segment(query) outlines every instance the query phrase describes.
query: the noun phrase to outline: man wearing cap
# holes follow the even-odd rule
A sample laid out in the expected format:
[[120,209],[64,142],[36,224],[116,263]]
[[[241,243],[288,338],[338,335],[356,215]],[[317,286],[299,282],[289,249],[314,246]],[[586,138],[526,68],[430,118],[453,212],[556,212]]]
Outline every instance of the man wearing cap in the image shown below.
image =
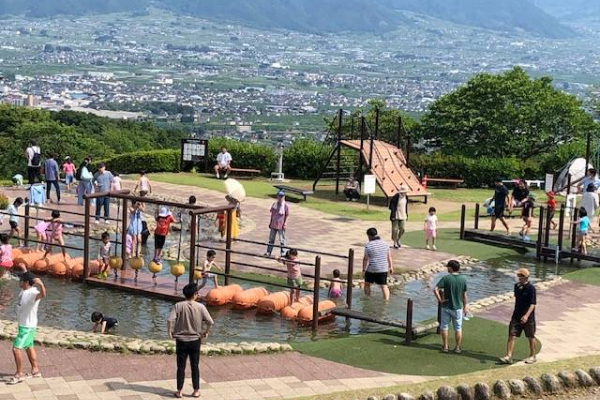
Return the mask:
[[510,230],[506,221],[504,217],[504,212],[508,203],[508,190],[503,183],[500,177],[494,179],[495,186],[494,199],[494,213],[492,217],[490,231],[495,231],[496,221],[498,218],[504,226],[506,230],[507,234],[510,234]]
[[277,235],[279,235],[280,243],[280,253],[283,258],[285,253],[286,235],[286,225],[289,214],[289,207],[285,200],[285,192],[282,190],[277,193],[277,202],[273,203],[270,209],[270,214],[271,214],[269,227],[270,229],[269,242],[265,256],[271,257],[273,246]]
[[19,286],[21,290],[16,309],[18,325],[18,332],[13,342],[13,353],[16,366],[16,374],[6,383],[11,384],[16,384],[24,381],[22,350],[25,350],[31,366],[31,377],[41,377],[41,375],[34,346],[34,341],[38,320],[37,314],[39,303],[46,295],[46,289],[41,279],[37,278],[30,272],[24,272],[19,277]]
[[525,268],[521,268],[516,272],[518,280],[514,288],[515,306],[509,326],[509,334],[506,355],[499,360],[503,363],[508,364],[512,364],[512,356],[516,339],[524,331],[529,343],[529,357],[523,361],[527,364],[532,364],[536,362],[536,341],[535,337],[536,327],[535,315],[536,301],[536,289],[529,281],[529,270]]
[[[111,172],[106,170],[106,167],[104,163],[100,163],[98,166],[98,172],[94,176],[93,182],[95,186],[96,192],[110,192],[114,177]],[[103,197],[98,197],[96,200],[96,204],[95,223],[98,224],[100,223],[100,212],[103,207],[104,209],[104,214],[105,224],[110,224],[109,220],[110,198],[108,195]]]
[[390,214],[390,218],[392,225],[392,234],[393,246],[396,250],[401,247],[401,239],[405,231],[405,222],[407,218],[407,198],[406,194],[408,191],[407,187],[401,184],[397,193],[392,198],[389,204]]
[[[197,284],[188,284],[182,289],[185,300],[175,304],[168,318],[167,325],[167,329],[169,337],[176,340],[177,374],[177,390],[174,395],[178,398],[182,398],[182,393],[185,377],[185,372],[188,356],[190,360],[191,373],[193,389],[192,397],[196,398],[200,397],[200,376],[199,365],[201,338],[207,338],[214,321],[205,306],[197,301],[198,297]],[[203,331],[203,323],[206,327]]]

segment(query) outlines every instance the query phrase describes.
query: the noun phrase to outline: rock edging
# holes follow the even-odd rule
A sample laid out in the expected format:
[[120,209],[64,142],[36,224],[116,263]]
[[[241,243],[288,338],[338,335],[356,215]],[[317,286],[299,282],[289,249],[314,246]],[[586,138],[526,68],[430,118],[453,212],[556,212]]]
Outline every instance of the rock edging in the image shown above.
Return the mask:
[[[113,335],[104,335],[96,333],[71,330],[64,330],[41,326],[37,328],[35,343],[43,346],[75,349],[85,349],[91,351],[150,354],[175,354],[175,340],[149,340]],[[210,342],[202,344],[201,349],[202,355],[259,354],[293,351],[292,346],[286,343],[245,342],[233,343],[214,343]],[[17,323],[9,320],[0,320],[0,340],[13,340],[17,332]]]

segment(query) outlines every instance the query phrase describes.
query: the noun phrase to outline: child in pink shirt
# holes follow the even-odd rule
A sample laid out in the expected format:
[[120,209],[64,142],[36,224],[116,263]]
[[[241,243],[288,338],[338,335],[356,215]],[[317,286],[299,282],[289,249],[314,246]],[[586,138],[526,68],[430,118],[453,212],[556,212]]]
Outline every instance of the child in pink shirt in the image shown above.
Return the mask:
[[300,296],[300,290],[295,288],[299,288],[303,285],[303,281],[301,272],[301,268],[298,255],[298,251],[295,249],[289,249],[284,258],[277,259],[281,262],[287,267],[287,285],[292,287],[290,294],[290,299],[291,303],[298,301]]
[[57,210],[53,210],[51,216],[52,218],[48,227],[48,230],[51,231],[48,238],[48,246],[45,253],[43,259],[52,251],[52,243],[58,243],[61,247],[62,252],[64,260],[66,261],[66,250],[64,247],[65,244],[63,236],[63,223],[60,217],[60,212]]
[[2,277],[6,271],[10,270],[13,266],[12,251],[12,245],[9,244],[9,236],[5,234],[1,234],[0,237],[0,277]]
[[50,224],[50,220],[45,220],[37,223],[34,228],[36,235],[36,239],[38,242],[36,245],[36,250],[41,251],[48,242],[47,230]]

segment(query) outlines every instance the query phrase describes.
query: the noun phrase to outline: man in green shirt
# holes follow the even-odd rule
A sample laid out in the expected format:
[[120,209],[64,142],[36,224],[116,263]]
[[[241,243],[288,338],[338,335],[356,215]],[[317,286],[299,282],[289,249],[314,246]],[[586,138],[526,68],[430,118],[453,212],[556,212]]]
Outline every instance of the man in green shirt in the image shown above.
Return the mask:
[[459,261],[454,260],[450,260],[447,265],[449,275],[444,276],[438,283],[434,290],[435,296],[438,302],[442,304],[441,326],[442,346],[442,352],[449,352],[448,341],[450,320],[452,322],[455,333],[456,346],[453,351],[456,353],[462,353],[462,325],[463,315],[467,313],[467,283],[466,278],[459,273],[460,269]]

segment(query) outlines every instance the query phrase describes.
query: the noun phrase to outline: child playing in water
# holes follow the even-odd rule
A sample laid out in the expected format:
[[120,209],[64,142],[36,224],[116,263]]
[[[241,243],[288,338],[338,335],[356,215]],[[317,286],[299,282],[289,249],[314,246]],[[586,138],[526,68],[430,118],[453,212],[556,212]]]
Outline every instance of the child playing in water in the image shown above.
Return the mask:
[[530,194],[526,200],[522,202],[522,219],[524,223],[519,233],[523,240],[528,241],[530,240],[528,234],[531,228],[533,220],[533,216],[534,204],[535,198],[533,194]]
[[202,289],[207,283],[208,279],[212,279],[215,288],[219,287],[217,276],[213,273],[210,273],[211,268],[218,268],[214,261],[216,257],[216,252],[213,250],[209,250],[206,255],[206,259],[202,268],[197,270],[202,271],[202,283],[198,286],[198,290]]
[[546,193],[547,197],[547,205],[548,219],[550,222],[552,230],[556,229],[557,225],[553,220],[555,214],[556,206],[555,194],[554,191],[550,191]]
[[588,232],[590,229],[593,233],[594,231],[591,226],[590,221],[585,208],[581,206],[578,213],[579,218],[571,223],[578,226],[578,238],[577,249],[573,250],[579,251],[583,254],[587,254],[587,238]]
[[133,201],[131,206],[129,209],[129,223],[128,227],[127,234],[131,236],[133,241],[132,244],[132,249],[135,250],[136,257],[141,252],[142,240],[142,229],[143,231],[142,213],[144,209],[144,203],[140,202]]
[[151,188],[150,182],[147,176],[146,175],[146,171],[142,170],[139,172],[140,176],[140,177],[134,189],[134,194],[137,190],[139,186],[139,193],[141,197],[144,197],[152,193]]
[[[9,234],[9,238],[12,238],[16,233],[18,240],[18,245],[21,246],[21,242],[20,238],[21,232],[19,226],[19,213],[18,209],[24,202],[22,198],[18,197],[6,210],[9,215],[9,224],[11,229]],[[3,216],[5,215],[0,215],[0,225],[4,224],[3,223]]]
[[216,216],[215,222],[217,227],[220,234],[221,240],[223,240],[225,236],[226,232],[226,212],[224,211],[219,211]]
[[109,267],[109,262],[111,250],[110,234],[108,232],[104,232],[101,236],[102,241],[102,245],[100,246],[99,253],[100,270],[103,275],[106,273]]
[[57,210],[53,210],[51,216],[52,218],[48,227],[48,230],[51,232],[48,241],[48,246],[44,255],[42,258],[44,258],[52,252],[52,243],[58,243],[61,247],[62,252],[64,260],[66,261],[66,250],[64,247],[65,244],[62,232],[63,228],[63,223],[60,217],[60,212]]
[[10,237],[6,234],[0,234],[0,278],[4,275],[6,271],[10,271],[13,266],[12,251],[12,247],[9,243]]
[[340,298],[342,295],[342,281],[340,278],[340,272],[337,268],[333,272],[333,280],[330,284],[329,290],[328,294],[329,298],[334,299]]
[[45,245],[48,243],[48,238],[47,231],[50,224],[50,220],[44,220],[37,223],[34,228],[36,235],[36,239],[38,243],[36,245],[36,250],[39,251],[43,250]]
[[303,281],[301,271],[301,267],[299,262],[298,251],[295,249],[289,249],[284,258],[278,258],[278,261],[283,263],[287,268],[287,285],[292,287],[290,294],[290,299],[291,303],[298,302],[300,295],[300,290],[296,289],[302,287]]
[[[436,215],[436,210],[434,207],[430,207],[428,211],[429,213],[425,219],[424,223],[424,227],[426,243],[426,249],[437,250],[436,245],[437,227],[437,223],[438,219]],[[431,242],[431,248],[429,243]]]
[[106,317],[105,318],[101,312],[96,311],[91,314],[91,320],[94,324],[92,332],[96,332],[97,328],[100,326],[101,330],[101,334],[105,334],[109,330],[118,325],[118,320],[114,318]]
[[163,248],[164,247],[171,223],[175,222],[175,219],[167,207],[161,206],[158,214],[156,218],[156,226],[154,235],[155,239],[155,249],[154,256],[153,260],[158,263],[160,262],[160,259]]

